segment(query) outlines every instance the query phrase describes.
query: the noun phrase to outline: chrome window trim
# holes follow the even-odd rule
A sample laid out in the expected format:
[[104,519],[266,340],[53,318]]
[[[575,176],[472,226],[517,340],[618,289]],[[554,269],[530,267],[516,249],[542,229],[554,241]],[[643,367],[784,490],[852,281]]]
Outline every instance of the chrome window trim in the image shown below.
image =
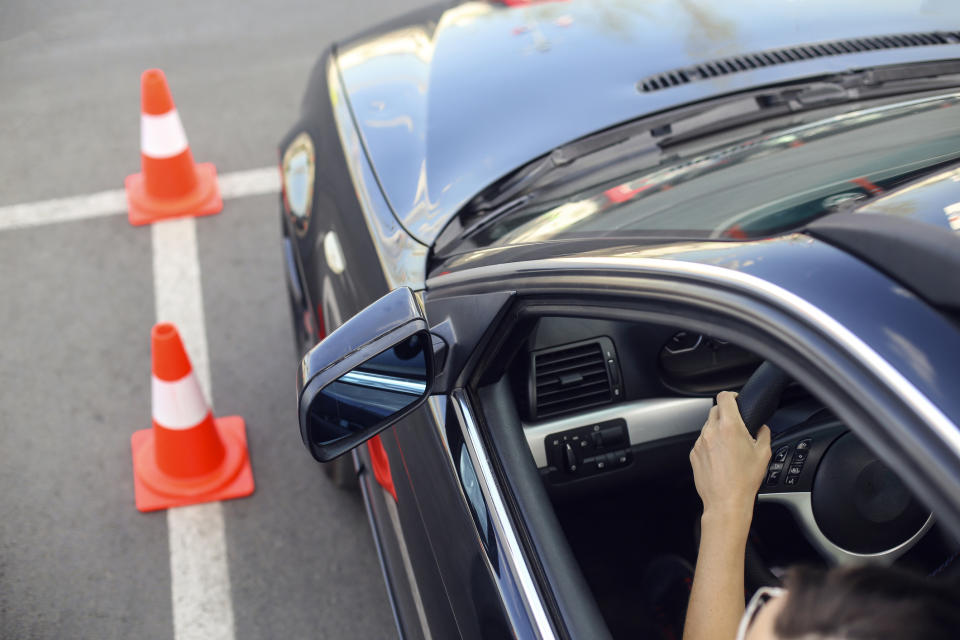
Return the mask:
[[834,341],[836,347],[871,367],[873,373],[915,413],[933,429],[954,457],[960,459],[960,429],[934,404],[884,358],[838,321],[823,310],[786,289],[756,276],[719,266],[659,258],[627,257],[567,257],[494,265],[437,276],[427,281],[427,289],[438,286],[448,287],[473,281],[480,274],[491,279],[504,278],[526,273],[539,275],[565,269],[584,270],[595,268],[619,269],[637,276],[639,271],[646,271],[654,275],[668,275],[697,278],[701,283],[730,287],[752,296],[760,296],[769,304],[789,310],[808,321]]
[[615,404],[586,412],[534,424],[523,423],[523,431],[529,447],[538,468],[548,467],[545,444],[545,440],[552,434],[614,419],[625,419],[627,426],[630,445],[642,444],[675,436],[699,433],[713,404],[712,398],[655,398]]
[[[508,552],[502,535],[496,530],[490,530],[493,525],[489,507],[476,470],[463,420],[451,396],[438,395],[429,397],[428,404],[451,472],[457,477],[459,492],[465,509],[473,512],[475,530],[479,540],[484,546],[484,564],[490,572],[504,608],[504,612],[514,636],[521,638],[531,637],[534,629],[534,622],[521,596],[520,585],[507,562]],[[482,514],[468,488],[463,466],[465,452],[470,468],[469,473],[480,493],[479,497],[482,502]],[[448,439],[446,413],[448,404],[454,409],[456,425],[455,445]]]
[[757,500],[762,503],[775,503],[785,505],[797,519],[805,536],[812,545],[825,557],[836,565],[880,564],[887,565],[891,564],[910,549],[928,532],[935,522],[934,515],[930,515],[920,529],[904,542],[884,551],[875,553],[859,553],[847,550],[833,543],[822,531],[818,525],[813,512],[811,492],[760,493]]
[[487,505],[490,519],[497,534],[503,545],[508,566],[519,588],[524,608],[529,616],[534,631],[541,640],[551,640],[557,638],[532,574],[521,548],[518,535],[508,513],[503,496],[494,479],[492,468],[464,391],[458,388],[451,393],[454,408],[461,423],[465,443]]

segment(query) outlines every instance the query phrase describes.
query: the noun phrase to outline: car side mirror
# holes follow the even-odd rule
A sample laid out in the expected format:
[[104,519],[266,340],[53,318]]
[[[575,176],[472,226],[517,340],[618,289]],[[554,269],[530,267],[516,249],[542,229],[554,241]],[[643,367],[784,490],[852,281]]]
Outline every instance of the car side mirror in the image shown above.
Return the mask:
[[328,336],[304,356],[298,374],[298,411],[302,439],[313,456],[324,463],[359,445],[421,406],[430,393],[434,378],[434,344],[424,314],[412,291],[405,287],[395,290],[368,306]]

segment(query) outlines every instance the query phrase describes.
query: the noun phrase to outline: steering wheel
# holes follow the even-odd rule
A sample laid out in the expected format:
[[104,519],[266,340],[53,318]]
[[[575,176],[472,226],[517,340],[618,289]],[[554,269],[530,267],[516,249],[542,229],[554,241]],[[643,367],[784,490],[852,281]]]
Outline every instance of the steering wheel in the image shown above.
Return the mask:
[[[829,565],[874,563],[890,564],[916,544],[933,525],[933,516],[889,468],[840,422],[819,412],[813,416],[776,434],[771,445],[772,457],[757,501],[783,504],[790,510],[806,538]],[[742,418],[750,434],[755,437],[760,427],[773,416],[790,378],[771,363],[764,361],[747,381],[737,398]],[[753,550],[747,549],[748,574],[761,583],[770,583],[772,575]]]

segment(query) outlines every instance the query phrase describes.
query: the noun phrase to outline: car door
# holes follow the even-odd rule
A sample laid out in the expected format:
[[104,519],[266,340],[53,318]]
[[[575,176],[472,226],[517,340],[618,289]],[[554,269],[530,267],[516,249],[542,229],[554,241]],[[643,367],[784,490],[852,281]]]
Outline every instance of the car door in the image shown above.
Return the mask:
[[[757,243],[684,247],[611,256],[563,258],[469,269],[428,281],[428,297],[464,295],[505,289],[517,292],[507,322],[514,323],[525,315],[609,315],[637,304],[653,315],[673,314],[679,326],[702,326],[704,332],[726,336],[783,366],[797,380],[827,402],[893,469],[956,535],[958,461],[957,434],[958,402],[943,384],[957,375],[960,337],[948,314],[906,291],[903,286],[839,250],[799,235]],[[514,511],[527,514],[544,501],[537,477],[523,476],[523,464],[509,465],[510,455],[524,448],[522,439],[489,423],[490,458],[505,465],[506,493],[522,503]],[[482,406],[472,409],[482,417],[490,405],[502,404],[507,395],[488,392],[499,372],[495,363],[510,351],[509,328],[501,325],[493,332],[499,336],[483,346],[472,375],[461,379],[465,397]],[[526,518],[524,537],[531,541],[531,562],[548,575],[557,566],[545,558],[550,544],[537,544],[537,536],[546,535],[536,518]],[[562,581],[550,580],[554,598]],[[703,262],[689,261],[694,254]]]
[[[430,399],[429,403],[381,424],[376,438],[356,452],[360,462],[360,478],[400,631],[406,637],[530,637],[513,568],[507,572],[501,542],[493,535],[486,512],[467,499],[477,487],[476,473],[459,431],[446,426],[461,423],[440,395]],[[417,303],[407,288],[393,292],[359,313],[308,354],[300,371],[302,394],[311,393],[309,368],[318,363],[321,370],[337,369],[353,376],[356,372],[336,361],[340,355],[357,355],[357,335],[380,338],[377,347],[362,346],[373,353],[392,345],[384,332],[405,329],[406,320],[394,321]],[[339,430],[346,421],[357,425],[365,417],[347,414],[356,407],[345,400],[336,406],[337,421],[330,428]],[[306,434],[305,439],[318,459],[328,460],[326,453],[313,445],[319,438]],[[358,434],[348,446],[338,445],[335,455],[365,441],[371,434]],[[455,357],[464,341],[451,340],[450,356]],[[478,516],[482,514],[487,535],[478,538]],[[452,449],[457,456],[456,462],[448,452]],[[367,366],[365,376],[376,368]],[[510,296],[496,295],[502,302]],[[302,400],[301,408],[313,401]],[[358,362],[367,358],[360,353]],[[443,336],[443,328],[434,329]]]
[[423,327],[429,326],[440,355],[428,402],[387,422],[393,426],[382,439],[397,496],[392,507],[368,472],[363,480],[380,537],[394,536],[406,549],[406,559],[385,570],[396,591],[401,570],[420,598],[416,614],[423,636],[600,637],[604,624],[556,523],[522,435],[493,425],[482,406],[514,327],[525,318],[554,314],[643,314],[730,336],[778,364],[837,409],[846,423],[861,433],[954,532],[959,531],[960,451],[955,434],[959,402],[929,375],[931,370],[947,378],[956,374],[960,337],[946,318],[881,274],[837,250],[799,235],[758,243],[700,245],[482,266],[437,276],[425,283]]
[[[439,288],[424,295],[424,307],[432,332],[447,343],[446,363],[436,382],[438,394],[422,409],[382,434],[393,475],[400,529],[408,547],[418,546],[422,555],[412,563],[413,574],[428,573],[435,566],[443,586],[443,602],[449,606],[451,621],[441,611],[426,617],[432,637],[495,638],[557,638],[551,611],[552,590],[537,577],[538,565],[532,563],[522,541],[523,529],[509,510],[511,504],[497,475],[499,467],[491,458],[462,377],[472,370],[471,362],[504,319],[516,296],[511,290],[448,296]],[[602,621],[595,609],[590,617],[584,617],[584,628],[602,629]],[[568,557],[570,579],[579,579]],[[388,496],[383,496],[388,510],[394,508]],[[591,637],[604,637],[596,631]]]
[[[949,311],[931,306],[898,282],[839,249],[798,233],[755,243],[692,243],[580,256],[510,263],[508,254],[498,256],[507,262],[447,273],[427,280],[427,299],[463,295],[506,290],[516,292],[517,301],[539,299],[544,307],[537,313],[574,313],[577,307],[615,308],[630,300],[676,314],[678,324],[697,325],[728,334],[758,354],[773,359],[823,400],[838,408],[844,420],[870,431],[871,446],[886,458],[901,458],[905,441],[917,442],[916,457],[898,469],[946,518],[956,518],[960,444],[956,426],[960,417],[960,397],[950,392],[948,383],[960,370],[960,334]],[[483,347],[489,354],[495,350],[489,343]],[[469,377],[459,380],[469,387]],[[928,466],[935,460],[936,473]]]

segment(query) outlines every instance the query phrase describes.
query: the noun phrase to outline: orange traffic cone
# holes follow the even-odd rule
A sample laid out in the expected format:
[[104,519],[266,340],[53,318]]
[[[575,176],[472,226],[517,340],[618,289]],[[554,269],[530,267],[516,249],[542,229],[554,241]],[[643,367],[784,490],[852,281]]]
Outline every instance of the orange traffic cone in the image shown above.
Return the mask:
[[215,167],[210,163],[195,164],[163,71],[151,68],[141,75],[142,104],[141,115],[141,150],[142,172],[128,176],[124,182],[129,208],[128,217],[132,225],[143,225],[170,218],[216,214],[222,210],[222,204]]
[[244,419],[238,416],[215,418],[206,402],[175,326],[168,323],[154,325],[152,332],[152,428],[136,431],[131,438],[136,506],[141,511],[150,511],[177,506],[235,498],[251,494],[254,489],[254,481],[248,456]]

